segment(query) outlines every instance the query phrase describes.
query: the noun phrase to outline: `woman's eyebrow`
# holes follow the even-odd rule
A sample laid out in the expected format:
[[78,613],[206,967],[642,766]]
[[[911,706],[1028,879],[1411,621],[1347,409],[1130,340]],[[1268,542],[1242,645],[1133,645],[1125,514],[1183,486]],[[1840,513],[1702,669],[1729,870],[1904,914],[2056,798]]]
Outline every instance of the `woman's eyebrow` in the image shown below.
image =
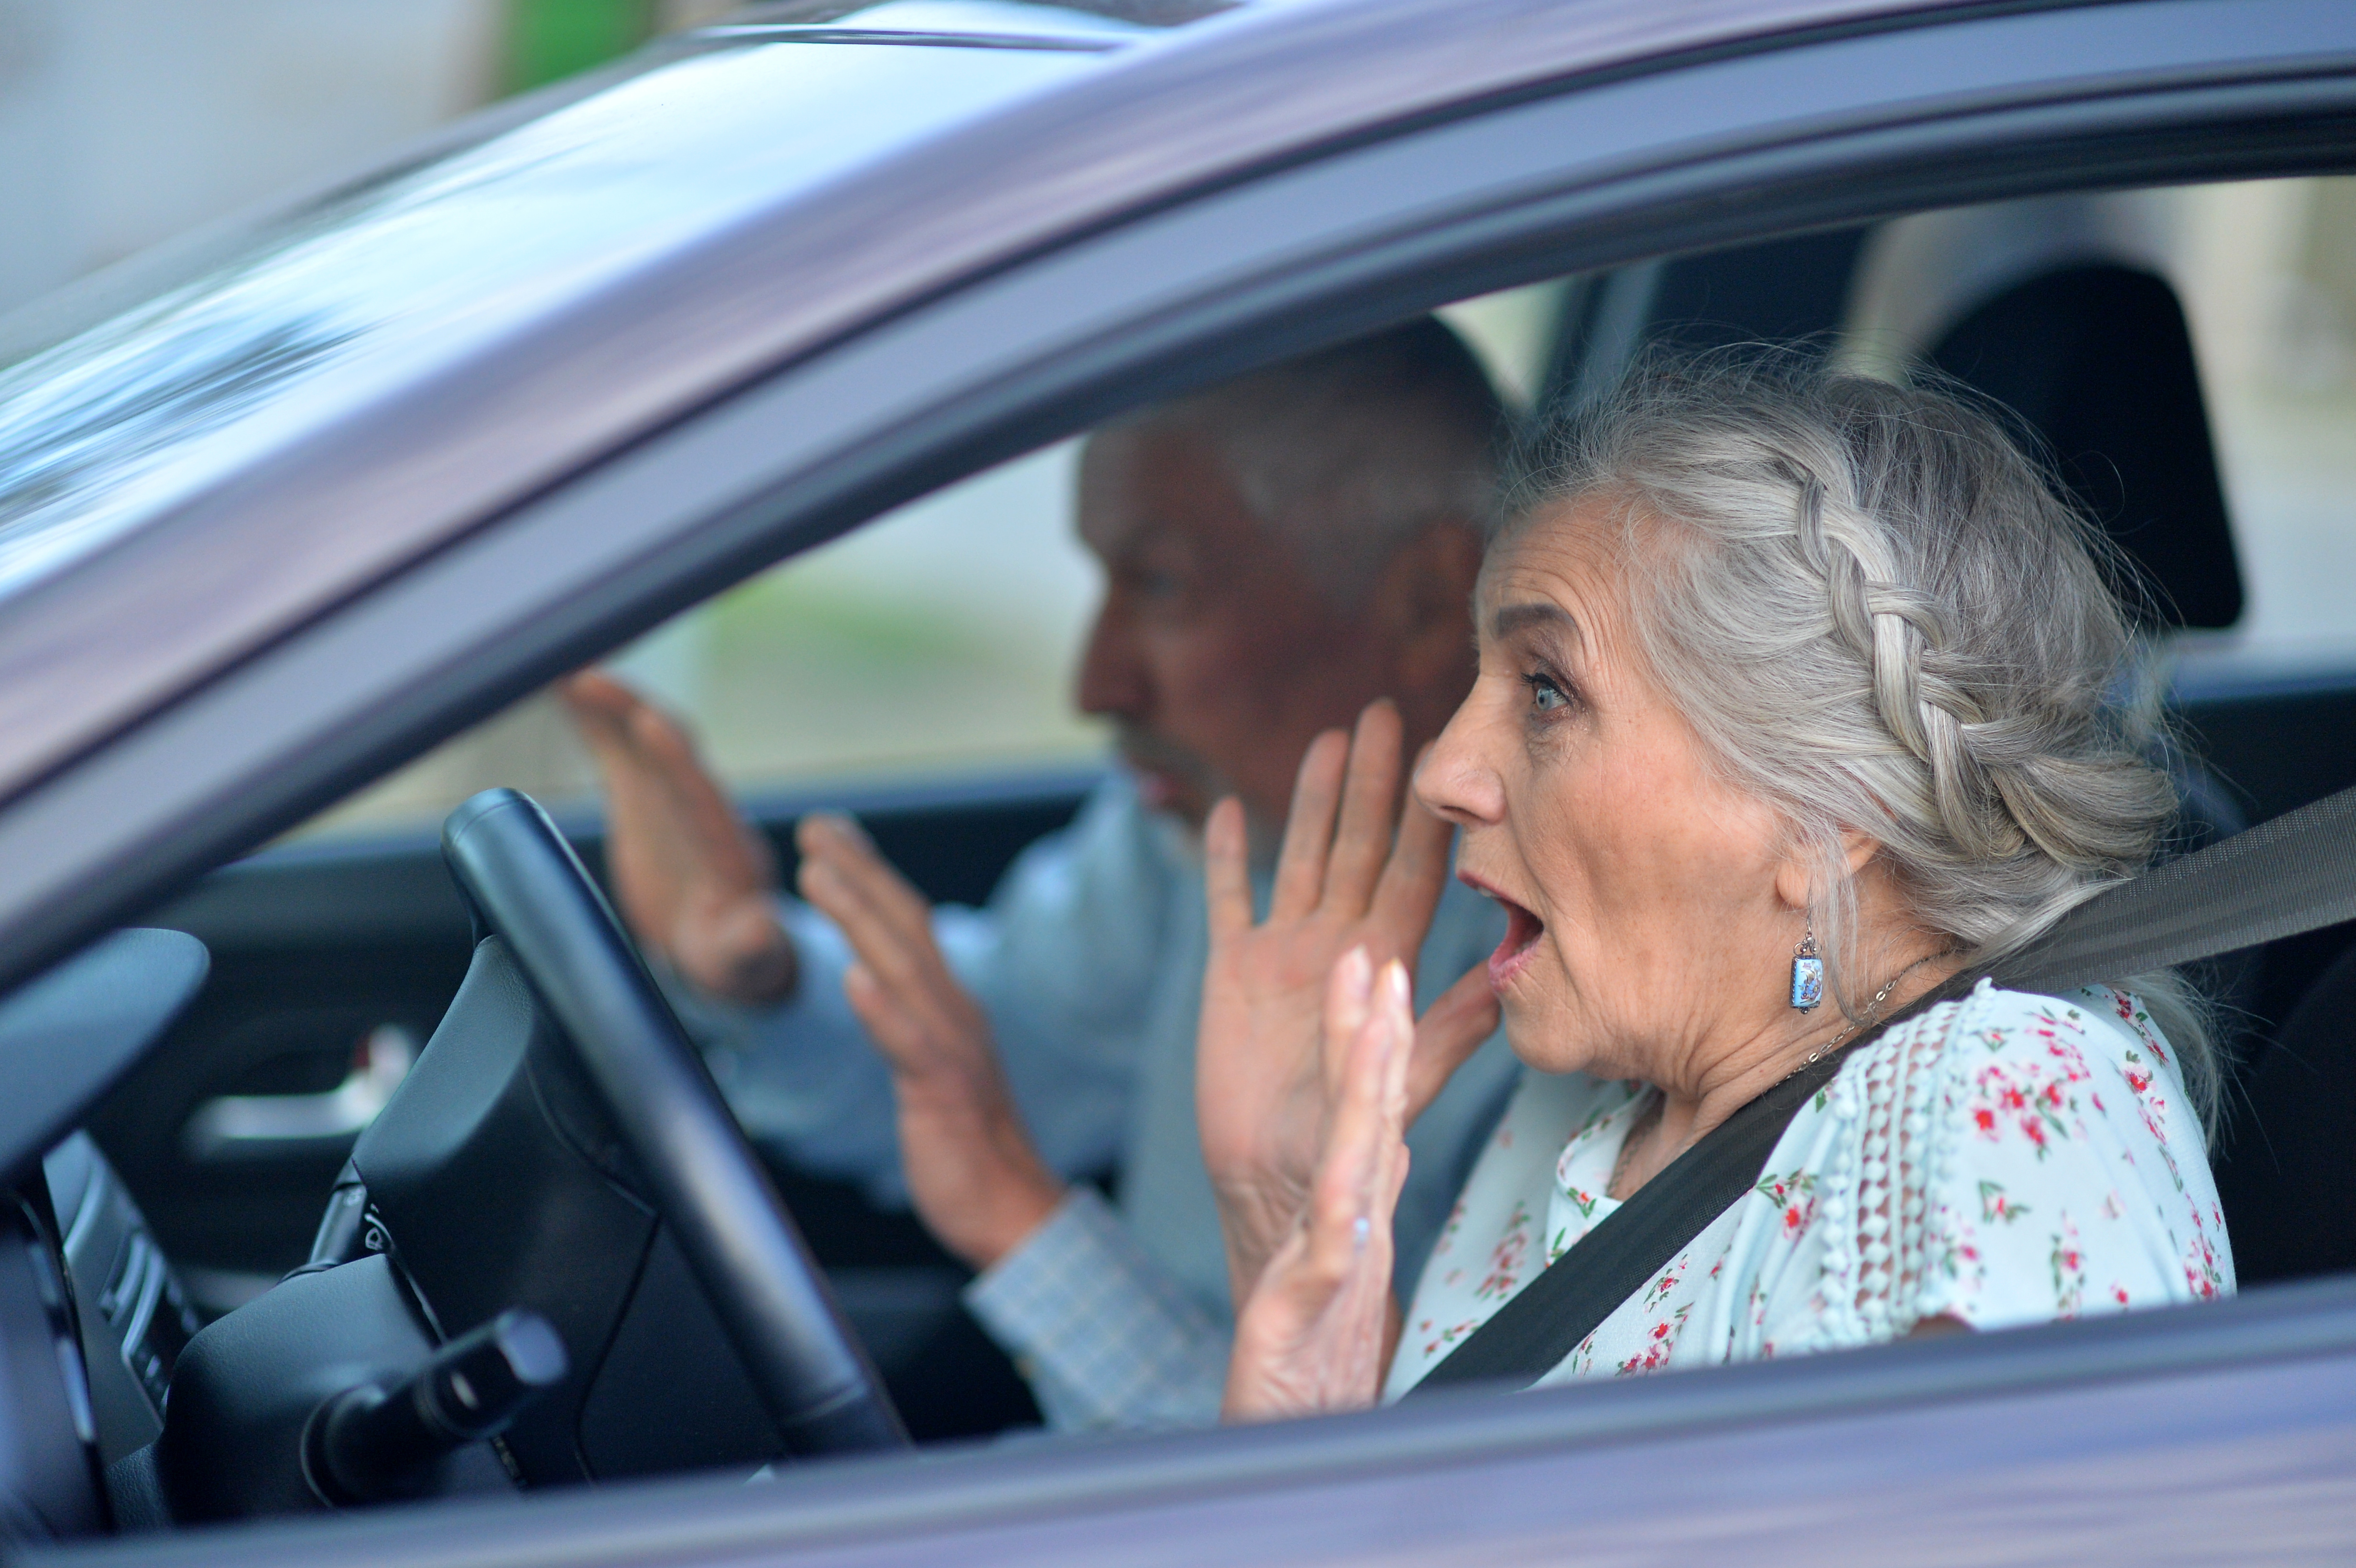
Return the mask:
[[1489,635],[1494,641],[1503,641],[1523,631],[1538,629],[1567,634],[1574,640],[1580,640],[1580,629],[1575,618],[1557,604],[1543,600],[1503,605],[1492,614]]

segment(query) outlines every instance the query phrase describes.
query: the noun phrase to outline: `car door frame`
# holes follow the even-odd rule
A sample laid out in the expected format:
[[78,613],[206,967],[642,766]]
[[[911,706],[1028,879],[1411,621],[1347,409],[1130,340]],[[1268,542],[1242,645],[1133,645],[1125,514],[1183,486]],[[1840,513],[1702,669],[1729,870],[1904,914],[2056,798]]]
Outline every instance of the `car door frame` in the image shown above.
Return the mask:
[[[2291,0],[2129,0],[2092,9],[1991,12],[1933,27],[1783,43],[1410,128],[1094,234],[907,314],[625,452],[324,617],[0,811],[0,862],[27,869],[0,896],[0,965],[26,968],[603,648],[756,569],[947,481],[1131,405],[1479,290],[1709,244],[2043,190],[2344,165],[2356,144],[2356,18]],[[384,1563],[471,1560],[607,1561],[625,1519],[637,1556],[843,1547],[923,1551],[1033,1542],[1040,1561],[1121,1540],[1140,1560],[1178,1560],[1210,1541],[1325,1549],[1281,1527],[1280,1504],[1310,1510],[1328,1547],[1344,1499],[1415,1498],[1460,1518],[1506,1477],[1591,1499],[1599,1487],[1723,1520],[1761,1506],[1766,1480],[1820,1503],[1891,1485],[1893,1453],[1968,1467],[1969,1444],[2060,1433],[2153,1454],[2155,1411],[2178,1408],[2187,1450],[2280,1457],[2265,1419],[2335,1463],[2356,1454],[2356,1288],[2336,1284],[2260,1293],[2228,1306],[1776,1367],[1297,1425],[1030,1456],[1064,1481],[1017,1486],[1018,1456],[798,1475],[726,1509],[681,1507],[709,1488],[552,1500],[525,1515],[355,1520],[287,1535],[155,1544],[156,1555],[192,1562],[281,1540]],[[1603,133],[1705,95],[1749,113],[1706,140],[1669,133],[1603,157]],[[2315,1478],[2301,1520],[2347,1531],[2346,1489]],[[2122,1488],[2123,1523],[2179,1519],[2164,1490]],[[1508,154],[1584,127],[1587,153],[1514,167]],[[1929,1514],[1960,1524],[1985,1498],[1957,1496]],[[1961,1435],[1933,1443],[1922,1420],[1944,1411]],[[1401,1477],[1452,1477],[1455,1503]],[[1515,176],[1468,193],[1465,166]],[[1891,78],[1951,88],[1901,98]],[[1657,1478],[1687,1465],[1683,1493]]]

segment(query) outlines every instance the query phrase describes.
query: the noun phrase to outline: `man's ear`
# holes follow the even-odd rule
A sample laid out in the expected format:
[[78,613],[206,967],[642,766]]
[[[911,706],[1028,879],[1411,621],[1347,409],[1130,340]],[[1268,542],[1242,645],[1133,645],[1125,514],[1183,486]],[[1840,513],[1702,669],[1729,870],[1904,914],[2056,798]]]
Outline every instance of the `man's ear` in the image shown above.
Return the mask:
[[1438,656],[1449,668],[1462,663],[1471,637],[1470,607],[1484,549],[1478,531],[1467,523],[1449,518],[1426,527],[1397,550],[1376,584],[1371,609],[1399,648],[1402,660],[1419,666]]

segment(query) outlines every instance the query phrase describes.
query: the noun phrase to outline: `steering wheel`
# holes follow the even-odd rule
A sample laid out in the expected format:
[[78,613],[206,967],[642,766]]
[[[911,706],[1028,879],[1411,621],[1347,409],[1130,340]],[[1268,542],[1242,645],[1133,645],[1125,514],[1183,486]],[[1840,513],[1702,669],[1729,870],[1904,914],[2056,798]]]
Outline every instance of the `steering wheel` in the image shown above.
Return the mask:
[[859,1346],[773,1185],[602,892],[538,803],[518,791],[494,788],[470,798],[444,822],[444,857],[479,923],[504,940],[541,1004],[570,1038],[587,1078],[750,1377],[762,1404],[789,1446],[807,1455],[905,1446],[909,1440],[880,1379]]

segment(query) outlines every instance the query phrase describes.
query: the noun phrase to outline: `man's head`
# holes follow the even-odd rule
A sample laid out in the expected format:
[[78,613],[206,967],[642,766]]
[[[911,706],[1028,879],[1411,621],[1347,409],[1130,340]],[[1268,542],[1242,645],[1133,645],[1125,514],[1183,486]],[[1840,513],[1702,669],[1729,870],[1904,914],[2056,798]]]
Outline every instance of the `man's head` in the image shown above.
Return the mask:
[[1257,374],[1102,431],[1089,440],[1081,465],[1079,531],[1108,570],[1108,588],[1078,677],[1079,707],[1114,720],[1149,803],[1198,822],[1218,795],[1234,791],[1262,827],[1281,823],[1299,757],[1318,731],[1349,723],[1366,701],[1387,695],[1399,703],[1410,748],[1437,734],[1472,680],[1469,602],[1496,486],[1495,446],[1503,410],[1478,363],[1447,327],[1429,319]]

